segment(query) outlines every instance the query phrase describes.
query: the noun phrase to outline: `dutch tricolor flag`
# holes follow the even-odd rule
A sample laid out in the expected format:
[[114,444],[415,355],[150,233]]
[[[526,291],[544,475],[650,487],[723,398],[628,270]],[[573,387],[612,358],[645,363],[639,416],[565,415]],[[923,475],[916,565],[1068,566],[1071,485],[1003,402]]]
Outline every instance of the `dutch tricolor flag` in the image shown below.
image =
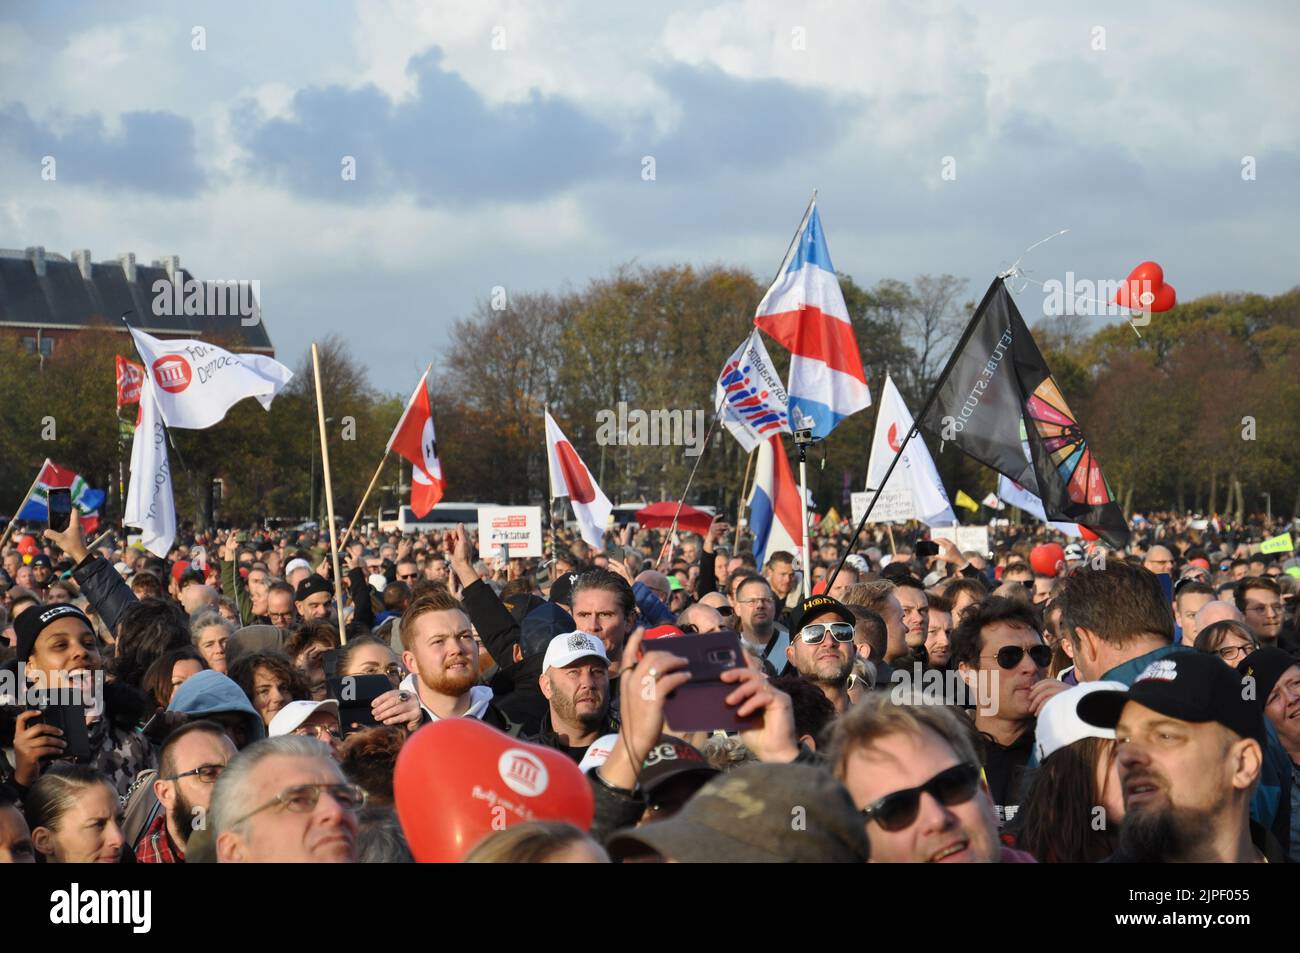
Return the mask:
[[774,434],[759,445],[754,484],[749,499],[749,527],[754,537],[753,552],[758,565],[763,567],[773,552],[787,551],[797,557],[802,548],[801,513],[799,489],[794,479],[791,467],[779,434]]
[[757,308],[755,324],[792,353],[788,389],[791,428],[804,429],[804,418],[810,418],[814,439],[825,439],[840,420],[871,405],[871,399],[857,343],[828,249],[814,197],[778,276]]

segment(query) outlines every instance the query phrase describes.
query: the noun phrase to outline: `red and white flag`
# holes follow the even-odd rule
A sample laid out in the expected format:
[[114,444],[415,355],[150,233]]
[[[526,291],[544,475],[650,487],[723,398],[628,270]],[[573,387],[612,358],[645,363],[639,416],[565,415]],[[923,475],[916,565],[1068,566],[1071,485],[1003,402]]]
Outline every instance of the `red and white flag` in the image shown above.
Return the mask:
[[595,549],[604,549],[604,535],[613,506],[596,483],[587,467],[548,412],[545,417],[551,491],[552,498],[568,496],[580,527],[582,538]]
[[120,413],[122,407],[132,404],[139,404],[140,400],[141,386],[144,379],[144,367],[120,355],[115,355],[116,369],[117,399],[117,408]]
[[417,518],[425,516],[443,496],[443,479],[429,397],[426,371],[422,376],[388,442],[386,450],[396,452],[412,463],[411,507]]

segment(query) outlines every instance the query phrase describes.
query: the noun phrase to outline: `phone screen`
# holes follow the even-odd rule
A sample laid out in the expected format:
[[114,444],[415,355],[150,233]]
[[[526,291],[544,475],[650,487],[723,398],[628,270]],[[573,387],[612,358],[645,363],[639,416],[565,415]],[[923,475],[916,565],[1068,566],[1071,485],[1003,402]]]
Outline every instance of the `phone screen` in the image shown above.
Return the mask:
[[50,529],[61,532],[69,528],[72,505],[71,492],[69,488],[51,488],[48,492],[48,521]]

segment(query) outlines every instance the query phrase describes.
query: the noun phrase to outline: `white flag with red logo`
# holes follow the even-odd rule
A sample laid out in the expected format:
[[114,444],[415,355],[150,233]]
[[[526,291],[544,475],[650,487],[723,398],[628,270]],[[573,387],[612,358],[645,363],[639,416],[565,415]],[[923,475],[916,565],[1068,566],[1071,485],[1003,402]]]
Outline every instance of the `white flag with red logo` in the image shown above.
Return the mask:
[[165,426],[204,430],[221,421],[232,405],[247,397],[255,397],[268,411],[272,400],[294,375],[287,367],[266,356],[233,353],[211,344],[191,339],[161,340],[133,328],[131,332],[149,378],[153,383],[159,412]]
[[551,497],[569,497],[584,540],[595,549],[604,549],[604,535],[613,506],[596,483],[589,470],[548,412],[545,416],[551,490]]
[[443,479],[429,397],[426,371],[422,376],[388,442],[385,450],[396,452],[412,463],[411,507],[417,518],[425,516],[443,496]]
[[141,421],[134,434],[130,465],[131,476],[124,508],[123,525],[139,527],[142,532],[141,541],[148,550],[161,558],[166,558],[176,534],[176,515],[166,443],[167,439],[154,394],[152,382],[145,379],[140,391]]
[[913,425],[913,418],[891,378],[887,374],[875,427],[868,467],[867,490],[872,491],[879,486],[895,457],[902,454],[882,492],[905,491],[911,496],[914,517],[930,527],[955,525],[957,521],[931,455],[919,435],[902,445]]

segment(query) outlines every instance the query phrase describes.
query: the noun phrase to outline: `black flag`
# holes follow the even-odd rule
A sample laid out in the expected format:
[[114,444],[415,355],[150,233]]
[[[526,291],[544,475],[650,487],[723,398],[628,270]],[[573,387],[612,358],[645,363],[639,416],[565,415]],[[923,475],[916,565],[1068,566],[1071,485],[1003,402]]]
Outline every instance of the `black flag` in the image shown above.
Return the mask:
[[917,424],[941,440],[954,442],[959,449],[1040,496],[1048,520],[1080,523],[1117,548],[1126,544],[1130,533],[1094,453],[1064,398],[1001,278],[991,285],[962,338],[936,396]]

